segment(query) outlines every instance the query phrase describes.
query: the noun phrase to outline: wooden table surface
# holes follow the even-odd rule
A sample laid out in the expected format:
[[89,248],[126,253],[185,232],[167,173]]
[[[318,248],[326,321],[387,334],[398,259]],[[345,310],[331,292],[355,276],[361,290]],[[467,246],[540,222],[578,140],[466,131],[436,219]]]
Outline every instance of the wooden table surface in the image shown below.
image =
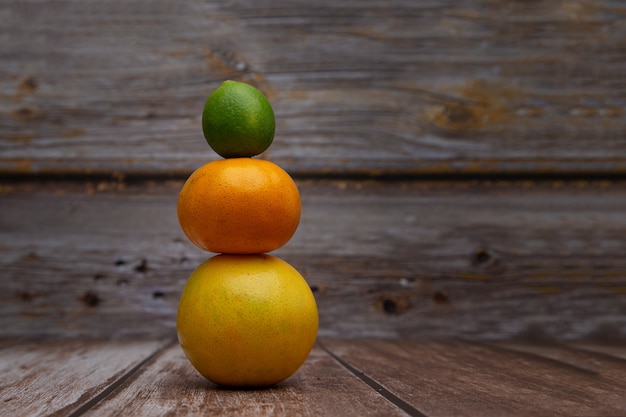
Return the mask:
[[257,390],[239,390],[219,388],[201,377],[189,364],[176,341],[162,340],[136,341],[30,341],[4,340],[0,349],[0,414],[10,416],[200,416],[429,416],[521,416],[598,416],[617,417],[626,415],[626,349],[607,345],[502,343],[395,339],[320,339],[304,365],[290,378],[274,387]]

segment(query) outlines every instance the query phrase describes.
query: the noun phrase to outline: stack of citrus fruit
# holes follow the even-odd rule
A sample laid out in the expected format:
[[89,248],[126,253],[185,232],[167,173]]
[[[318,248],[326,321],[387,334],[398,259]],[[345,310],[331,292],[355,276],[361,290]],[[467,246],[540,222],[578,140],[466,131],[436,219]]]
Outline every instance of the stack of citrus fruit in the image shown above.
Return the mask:
[[197,246],[207,251],[218,253],[201,264],[190,276],[182,292],[177,315],[177,329],[179,341],[189,361],[204,377],[219,385],[239,387],[258,387],[272,385],[289,377],[303,364],[315,341],[318,327],[318,314],[315,300],[309,286],[297,270],[283,260],[267,254],[289,242],[300,222],[301,204],[299,192],[292,178],[276,164],[253,157],[265,151],[274,140],[275,118],[269,101],[260,91],[248,84],[232,81],[226,81],[207,98],[202,117],[203,133],[210,147],[225,159],[210,162],[196,170],[185,182],[178,199],[178,219],[184,233]]

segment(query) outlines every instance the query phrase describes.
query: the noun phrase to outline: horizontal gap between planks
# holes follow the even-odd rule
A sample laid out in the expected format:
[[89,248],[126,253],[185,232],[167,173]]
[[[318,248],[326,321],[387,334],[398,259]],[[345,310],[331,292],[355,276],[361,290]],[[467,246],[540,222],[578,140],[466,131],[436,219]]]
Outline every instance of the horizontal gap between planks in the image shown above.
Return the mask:
[[427,416],[397,396],[373,379],[369,377],[336,355],[331,351],[322,343],[318,341],[319,346],[337,362],[366,384],[373,389],[379,394],[412,417],[427,417]]
[[[543,181],[572,181],[589,180],[596,181],[609,180],[613,181],[626,180],[626,171],[607,172],[603,171],[557,171],[551,172],[514,171],[456,172],[402,171],[352,170],[348,171],[290,171],[289,174],[296,180],[339,180],[358,181],[362,180],[393,181],[448,181],[499,180],[522,181],[526,180]],[[64,181],[77,182],[100,181],[114,181],[126,183],[141,183],[151,181],[185,180],[191,175],[192,171],[176,171],[172,172],[148,171],[123,171],[69,172],[56,171],[52,172],[5,172],[0,172],[0,181],[20,182],[37,181]]]
[[[144,359],[112,383],[102,391],[93,397],[71,413],[66,416],[69,417],[79,417],[83,415],[114,392],[143,367],[147,364],[155,359],[168,349],[177,344],[176,340],[171,340]],[[57,413],[51,413],[50,417],[55,416]]]

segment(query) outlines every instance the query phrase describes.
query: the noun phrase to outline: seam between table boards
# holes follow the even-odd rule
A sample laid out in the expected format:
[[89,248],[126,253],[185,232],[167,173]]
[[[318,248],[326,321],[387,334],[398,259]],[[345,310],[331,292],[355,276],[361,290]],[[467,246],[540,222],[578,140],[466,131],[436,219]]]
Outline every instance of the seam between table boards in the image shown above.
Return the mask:
[[360,380],[376,391],[380,395],[400,409],[412,417],[429,417],[424,414],[397,396],[375,380],[345,361],[335,354],[322,343],[318,341],[318,345],[337,362]]
[[[170,340],[162,346],[141,361],[97,394],[88,400],[71,413],[66,416],[69,417],[80,417],[89,411],[116,391],[126,382],[132,377],[141,369],[149,363],[153,361],[176,343],[176,340]],[[49,415],[49,417],[56,415],[58,411]]]

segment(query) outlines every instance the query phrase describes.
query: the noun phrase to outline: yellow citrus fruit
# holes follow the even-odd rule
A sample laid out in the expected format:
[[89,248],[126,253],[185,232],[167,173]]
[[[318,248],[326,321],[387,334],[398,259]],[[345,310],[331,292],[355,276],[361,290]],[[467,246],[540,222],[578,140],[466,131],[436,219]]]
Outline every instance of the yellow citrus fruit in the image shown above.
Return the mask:
[[299,192],[292,178],[279,166],[269,161],[249,158],[231,158],[209,162],[192,173],[183,186],[179,195],[177,209],[179,222],[183,231],[190,240],[199,247],[210,252],[237,254],[270,252],[284,245],[294,234],[299,224],[301,212],[301,202]]
[[296,269],[282,259],[267,254],[247,255],[222,255],[214,256],[203,263],[191,274],[182,292],[177,313],[177,332],[182,349],[193,366],[207,379],[219,385],[235,387],[259,387],[273,385],[291,376],[304,362],[314,345],[318,328],[318,313],[315,299],[309,286]]
[[251,157],[265,151],[272,143],[275,132],[275,115],[269,102],[262,92],[248,84],[229,80],[223,82],[206,100],[202,115],[202,127],[205,138],[213,150],[224,158],[243,157]]

